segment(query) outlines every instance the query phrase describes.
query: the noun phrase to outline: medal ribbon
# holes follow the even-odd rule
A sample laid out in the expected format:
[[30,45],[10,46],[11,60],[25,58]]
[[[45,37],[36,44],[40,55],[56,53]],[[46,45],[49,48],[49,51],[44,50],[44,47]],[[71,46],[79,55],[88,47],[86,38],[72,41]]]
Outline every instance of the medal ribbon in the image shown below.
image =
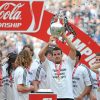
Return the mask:
[[58,69],[57,68],[56,63],[55,65],[56,71],[58,78],[59,78],[62,66],[62,62],[61,62]]
[[73,78],[76,71],[76,70],[80,64],[79,62],[75,67],[72,74],[72,78]]

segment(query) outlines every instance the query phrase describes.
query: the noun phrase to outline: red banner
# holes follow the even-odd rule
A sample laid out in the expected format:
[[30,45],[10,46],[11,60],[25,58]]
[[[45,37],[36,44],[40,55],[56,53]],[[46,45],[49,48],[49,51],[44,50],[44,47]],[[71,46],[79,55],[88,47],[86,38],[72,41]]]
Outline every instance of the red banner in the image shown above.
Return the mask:
[[[53,16],[54,15],[48,12],[49,11],[44,11],[43,7],[44,3],[44,0],[35,0],[31,1],[27,0],[20,0],[22,1],[16,0],[11,0],[13,1],[7,0],[0,0],[0,31],[7,31],[12,32],[10,31],[18,32],[22,32],[29,35],[36,37],[47,42],[49,39],[48,31],[50,26],[51,19]],[[89,67],[94,63],[95,59],[95,54],[96,52],[100,52],[100,48],[90,37],[75,26],[76,25],[71,24],[72,27],[76,33],[77,34],[74,38],[72,34],[67,34],[68,38],[70,38],[70,39],[78,50],[80,51],[82,55],[82,59],[81,61],[87,65]],[[64,53],[68,54],[69,49],[67,45],[64,42],[64,45],[61,41],[57,41],[57,42],[62,49]]]
[[10,31],[23,32],[31,32],[38,31],[41,25],[42,18],[43,14],[43,10],[44,0],[34,0],[34,3],[33,0],[29,1],[30,0],[20,0],[22,1],[16,0],[1,0],[0,3],[0,30],[3,31],[8,31],[12,32]]
[[57,95],[52,93],[53,94],[49,93],[32,93],[34,94],[29,94],[29,100],[57,100]]

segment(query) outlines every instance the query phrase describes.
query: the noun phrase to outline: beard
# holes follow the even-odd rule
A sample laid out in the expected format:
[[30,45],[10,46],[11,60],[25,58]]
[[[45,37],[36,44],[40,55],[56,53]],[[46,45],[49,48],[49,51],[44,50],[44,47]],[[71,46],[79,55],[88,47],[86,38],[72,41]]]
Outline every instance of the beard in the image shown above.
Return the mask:
[[59,61],[55,61],[55,64],[60,64],[62,60],[57,60]]

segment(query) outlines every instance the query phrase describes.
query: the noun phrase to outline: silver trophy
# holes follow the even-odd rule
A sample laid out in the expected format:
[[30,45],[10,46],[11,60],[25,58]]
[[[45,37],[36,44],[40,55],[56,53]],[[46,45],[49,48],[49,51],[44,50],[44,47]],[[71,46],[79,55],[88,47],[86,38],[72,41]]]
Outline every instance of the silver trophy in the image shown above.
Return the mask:
[[75,37],[76,34],[72,27],[71,26],[68,22],[67,16],[66,15],[66,11],[62,10],[58,10],[60,11],[52,17],[54,18],[51,19],[50,31],[51,35],[57,37],[57,38],[61,37],[62,34],[66,34],[66,30],[67,31],[74,35]]

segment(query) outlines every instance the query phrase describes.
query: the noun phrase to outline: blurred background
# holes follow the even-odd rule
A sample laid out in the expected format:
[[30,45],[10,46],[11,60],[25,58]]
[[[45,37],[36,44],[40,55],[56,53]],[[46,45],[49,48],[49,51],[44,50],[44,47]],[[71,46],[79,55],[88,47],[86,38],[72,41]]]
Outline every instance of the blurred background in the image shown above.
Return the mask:
[[45,9],[52,13],[56,14],[60,9],[65,9],[66,11],[66,15],[68,19],[68,21],[72,23],[82,30],[83,31],[88,35],[100,46],[100,0],[46,0],[45,3]]
[[[89,36],[100,46],[100,0],[45,0],[45,10],[46,10],[50,12],[55,14],[56,13],[60,10],[58,9],[65,9],[66,11],[66,15],[68,19],[68,21],[72,23],[78,27],[83,31]],[[39,51],[43,45],[44,43],[43,41],[38,39],[34,37],[29,36],[24,34],[16,33],[0,32],[0,50],[1,50],[3,54],[3,58],[5,58],[9,52],[15,52],[19,53],[25,44],[30,44],[32,45],[34,49],[35,54],[34,58],[35,56],[36,58]]]

